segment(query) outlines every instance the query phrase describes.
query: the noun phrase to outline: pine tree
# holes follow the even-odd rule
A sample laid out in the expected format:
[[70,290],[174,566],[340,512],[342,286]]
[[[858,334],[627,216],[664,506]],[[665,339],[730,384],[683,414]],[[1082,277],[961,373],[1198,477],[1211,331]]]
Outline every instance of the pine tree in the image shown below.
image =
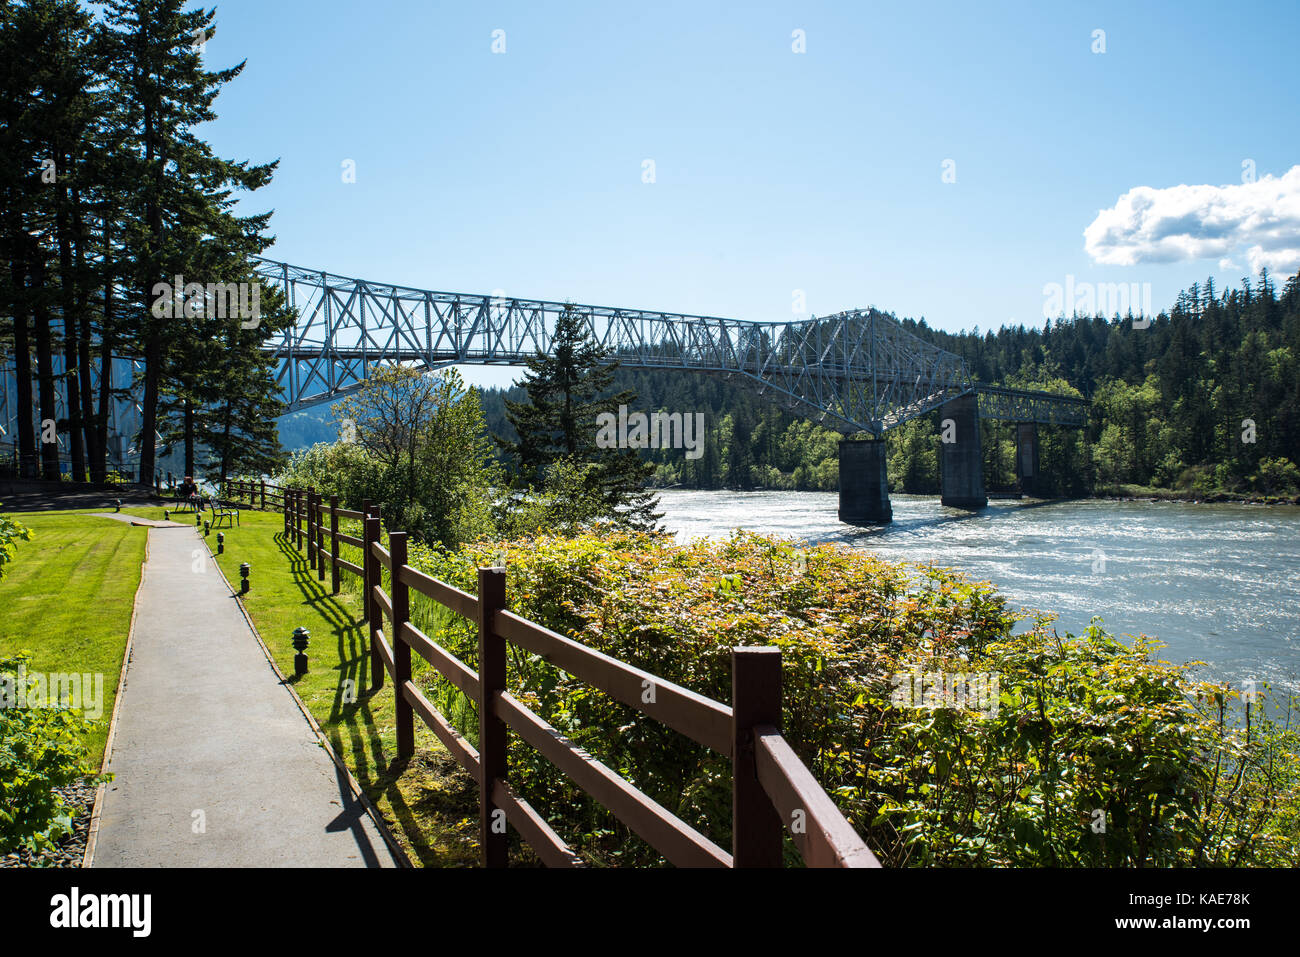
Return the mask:
[[501,447],[514,461],[520,487],[534,491],[545,490],[553,467],[562,464],[595,466],[587,473],[588,489],[602,518],[633,527],[654,527],[661,516],[654,511],[657,500],[644,486],[654,471],[654,463],[642,460],[634,448],[602,448],[597,441],[597,418],[605,412],[617,416],[620,406],[628,407],[636,400],[634,391],[625,390],[610,394],[617,364],[608,361],[608,351],[596,345],[583,317],[568,305],[557,319],[550,353],[540,352],[528,361],[524,384],[529,402],[506,400],[506,415],[519,437],[518,441],[498,440]]
[[[200,46],[214,34],[214,10],[183,11],[185,0],[107,0],[105,21],[112,52],[107,71],[118,105],[117,116],[134,189],[128,200],[127,246],[130,251],[131,317],[135,351],[144,357],[140,471],[143,482],[152,479],[156,457],[155,436],[166,379],[177,363],[194,357],[193,349],[175,347],[177,342],[196,333],[182,317],[161,318],[152,313],[156,285],[178,275],[200,283],[232,281],[228,273],[203,272],[219,257],[228,266],[244,251],[258,251],[269,243],[260,236],[269,214],[239,219],[230,212],[232,190],[255,190],[268,182],[276,164],[255,165],[221,159],[192,130],[197,125],[215,118],[212,106],[223,85],[239,75],[245,64],[210,72],[202,66]],[[226,256],[203,256],[204,245],[218,246]]]

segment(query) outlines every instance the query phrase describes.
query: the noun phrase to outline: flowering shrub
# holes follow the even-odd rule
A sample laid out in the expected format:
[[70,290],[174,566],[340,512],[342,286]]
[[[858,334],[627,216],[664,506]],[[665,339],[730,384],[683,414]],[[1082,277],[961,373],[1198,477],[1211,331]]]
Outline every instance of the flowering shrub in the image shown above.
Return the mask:
[[[892,562],[829,545],[801,548],[794,543],[739,532],[729,540],[678,545],[667,537],[609,530],[571,538],[545,537],[445,551],[415,548],[411,563],[472,593],[478,567],[505,556],[511,610],[604,652],[722,702],[730,701],[730,647],[773,644],[783,650],[784,734],[885,865],[1013,865],[1088,866],[1294,864],[1297,859],[1299,765],[1295,732],[1252,711],[1239,727],[1234,694],[1193,678],[1190,667],[1160,662],[1150,638],[1121,643],[1095,623],[1079,636],[1057,636],[1047,619],[1024,620],[990,587],[945,570]],[[513,693],[585,749],[725,847],[730,843],[730,762],[513,646],[508,676]],[[645,864],[659,858],[525,745],[511,743],[511,778],[568,840],[598,862]],[[478,660],[475,627],[418,601],[416,623],[471,666]],[[974,676],[997,696],[976,710],[942,695],[917,697],[909,675]],[[439,705],[473,739],[478,723],[472,704],[430,670],[422,675]]]

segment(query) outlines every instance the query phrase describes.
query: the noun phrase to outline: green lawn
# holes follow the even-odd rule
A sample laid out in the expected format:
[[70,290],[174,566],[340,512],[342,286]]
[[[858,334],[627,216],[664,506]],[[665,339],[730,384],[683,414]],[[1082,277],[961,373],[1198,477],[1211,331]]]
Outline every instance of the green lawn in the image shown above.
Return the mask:
[[147,529],[92,515],[91,510],[20,513],[12,517],[33,531],[34,539],[17,543],[17,554],[0,586],[0,658],[26,651],[34,656],[28,666],[31,672],[103,675],[104,700],[98,703],[103,712],[87,742],[95,766],[102,760],[146,545]]
[[[344,761],[385,818],[410,857],[426,866],[461,866],[477,864],[477,786],[472,777],[460,769],[431,732],[416,719],[416,755],[407,763],[396,762],[393,693],[390,684],[372,692],[365,626],[358,622],[361,604],[359,580],[344,572],[345,587],[338,596],[331,596],[328,572],[322,584],[302,554],[284,540],[281,514],[242,511],[240,528],[222,528],[226,549],[217,561],[234,588],[239,588],[239,565],[249,562],[251,590],[244,598],[246,608],[282,672],[287,676]],[[294,679],[292,633],[300,625],[311,631],[308,675]],[[360,565],[360,550],[344,547],[342,556]],[[215,555],[218,545],[215,531],[206,539]],[[416,672],[424,663],[416,656]]]

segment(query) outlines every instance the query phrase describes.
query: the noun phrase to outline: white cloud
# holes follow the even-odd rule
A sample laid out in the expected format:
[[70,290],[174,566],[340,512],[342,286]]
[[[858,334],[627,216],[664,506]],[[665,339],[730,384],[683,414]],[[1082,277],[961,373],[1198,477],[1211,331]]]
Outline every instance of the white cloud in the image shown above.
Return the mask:
[[1129,265],[1215,258],[1230,261],[1233,254],[1243,250],[1254,273],[1262,267],[1286,276],[1300,270],[1300,164],[1280,177],[1265,175],[1254,182],[1223,186],[1183,185],[1165,188],[1135,187],[1121,196],[1113,207],[1101,211],[1084,232],[1085,248],[1095,263]]

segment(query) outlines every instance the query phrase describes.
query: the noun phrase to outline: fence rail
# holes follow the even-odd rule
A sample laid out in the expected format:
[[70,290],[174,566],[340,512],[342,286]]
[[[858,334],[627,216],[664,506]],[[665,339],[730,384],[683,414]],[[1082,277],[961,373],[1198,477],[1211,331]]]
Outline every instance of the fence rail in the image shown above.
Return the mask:
[[[508,737],[511,730],[674,865],[713,867],[781,867],[784,832],[788,830],[806,865],[816,867],[880,867],[878,861],[778,730],[781,722],[781,655],[775,647],[732,648],[732,703],[728,706],[600,652],[507,610],[505,569],[479,568],[476,596],[407,565],[407,533],[391,530],[384,548],[378,506],[367,500],[359,511],[340,508],[335,495],[326,502],[315,490],[283,487],[233,479],[226,484],[226,497],[255,508],[275,507],[283,513],[285,539],[306,552],[309,566],[323,583],[328,566],[333,593],[338,594],[342,571],[362,579],[363,619],[369,626],[372,687],[379,690],[387,678],[394,690],[398,757],[414,755],[414,719],[418,716],[479,785],[481,859],[488,868],[507,864],[507,821],[548,867],[581,867],[582,860],[508,781]],[[582,681],[733,761],[732,849],[725,850],[574,743],[508,692],[506,669],[508,645],[533,653]],[[410,592],[414,590],[478,626],[479,671],[472,669],[410,621]],[[479,748],[467,741],[411,680],[412,650],[478,706]],[[340,543],[362,549],[362,565],[339,558]],[[339,532],[340,518],[362,522],[361,538]],[[389,591],[383,589],[382,571],[389,572]]]

